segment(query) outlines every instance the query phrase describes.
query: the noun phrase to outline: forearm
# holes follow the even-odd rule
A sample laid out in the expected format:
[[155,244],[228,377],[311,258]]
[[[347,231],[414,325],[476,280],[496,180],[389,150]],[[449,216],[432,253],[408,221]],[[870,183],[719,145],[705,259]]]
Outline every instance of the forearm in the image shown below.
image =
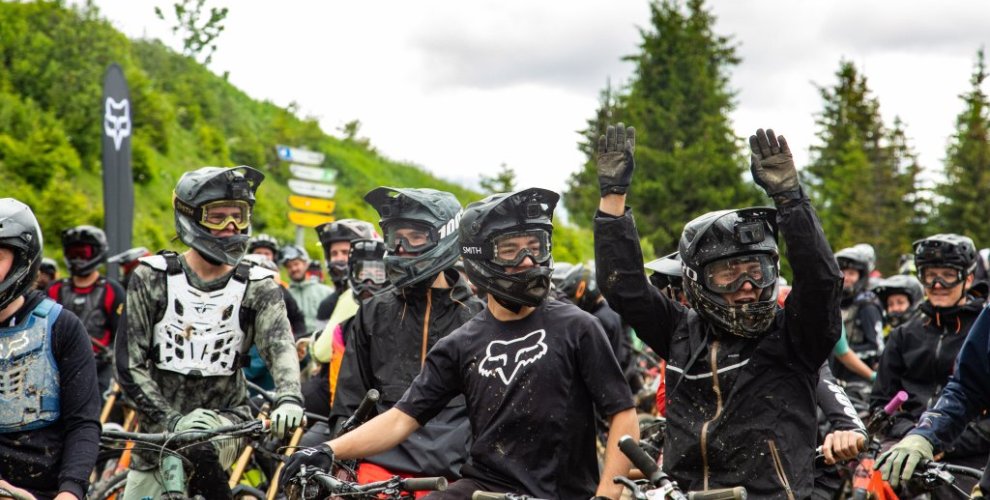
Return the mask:
[[618,441],[624,435],[628,435],[638,440],[639,436],[639,428],[635,408],[630,408],[611,416],[608,439],[605,455],[605,462],[596,495],[616,499],[621,498],[623,486],[614,483],[613,478],[620,475],[628,475],[631,465],[630,460],[618,449]]
[[329,442],[336,458],[346,460],[363,458],[384,452],[394,447],[403,441],[421,426],[415,419],[398,409],[392,408],[350,432]]
[[875,372],[867,365],[852,351],[847,351],[846,353],[838,357],[838,359],[844,366],[858,375],[869,380],[872,380]]
[[617,217],[622,216],[625,210],[626,194],[609,194],[601,198],[599,208],[604,213]]

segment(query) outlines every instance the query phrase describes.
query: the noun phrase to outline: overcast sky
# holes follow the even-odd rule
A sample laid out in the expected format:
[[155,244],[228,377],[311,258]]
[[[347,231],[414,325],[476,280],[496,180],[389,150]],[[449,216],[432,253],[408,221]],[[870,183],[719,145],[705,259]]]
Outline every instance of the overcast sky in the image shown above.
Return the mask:
[[[597,98],[607,79],[618,85],[628,80],[632,67],[620,58],[636,52],[640,37],[637,28],[649,26],[649,9],[646,0],[579,1],[575,0],[437,0],[399,1],[208,0],[207,4],[231,8],[211,68],[217,73],[230,72],[230,81],[254,97],[285,105],[295,100],[304,115],[316,116],[329,134],[353,118],[362,121],[362,133],[387,157],[419,164],[444,178],[476,187],[479,172],[493,172],[504,162],[516,171],[519,185],[562,190],[569,174],[580,167],[584,159],[576,148],[578,133],[597,106]],[[770,127],[787,136],[802,166],[815,130],[814,116],[823,106],[814,84],[833,85],[840,58],[852,60],[866,75],[888,121],[899,114],[925,168],[940,170],[947,141],[963,103],[957,96],[967,90],[976,52],[990,37],[990,1],[838,1],[722,0],[708,2],[717,18],[717,33],[733,36],[743,62],[732,70],[732,87],[739,93],[732,119],[737,136],[747,136],[758,127]],[[171,1],[96,0],[106,18],[131,37],[160,38],[173,47],[179,46],[166,23],[153,16],[155,4],[170,10]]]

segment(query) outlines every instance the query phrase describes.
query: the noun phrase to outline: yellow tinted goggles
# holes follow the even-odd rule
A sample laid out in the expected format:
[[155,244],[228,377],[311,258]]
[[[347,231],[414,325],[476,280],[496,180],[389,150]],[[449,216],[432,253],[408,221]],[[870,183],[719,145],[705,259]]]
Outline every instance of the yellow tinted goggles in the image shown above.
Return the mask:
[[234,200],[219,200],[205,204],[202,208],[200,223],[203,227],[214,230],[225,230],[232,222],[237,229],[242,231],[250,227],[251,209],[250,205],[246,201]]

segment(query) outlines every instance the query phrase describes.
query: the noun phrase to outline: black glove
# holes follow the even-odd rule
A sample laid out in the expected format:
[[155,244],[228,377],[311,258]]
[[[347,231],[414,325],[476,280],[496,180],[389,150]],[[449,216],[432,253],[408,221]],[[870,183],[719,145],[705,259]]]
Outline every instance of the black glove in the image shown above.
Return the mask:
[[785,199],[800,197],[800,183],[791,152],[784,137],[775,135],[773,130],[758,129],[756,135],[750,136],[749,141],[752,152],[751,159],[751,171],[755,182],[763,188],[770,197],[779,202],[781,197]]
[[635,129],[631,127],[625,127],[623,123],[619,123],[618,126],[609,125],[605,135],[600,136],[598,145],[597,168],[600,191],[602,198],[608,194],[625,194],[629,188],[634,168]]
[[316,469],[320,469],[325,472],[330,472],[334,461],[334,457],[333,450],[325,443],[321,443],[314,447],[302,449],[289,456],[285,463],[280,479],[280,487],[284,489],[288,481],[296,476],[303,465],[307,466],[307,470]]

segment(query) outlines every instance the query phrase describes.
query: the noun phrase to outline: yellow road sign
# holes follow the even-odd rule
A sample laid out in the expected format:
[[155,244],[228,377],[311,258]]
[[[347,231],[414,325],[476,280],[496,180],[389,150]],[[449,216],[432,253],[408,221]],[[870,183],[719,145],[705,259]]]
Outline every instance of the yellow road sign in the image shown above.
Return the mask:
[[335,217],[327,215],[294,211],[290,211],[288,214],[291,222],[299,226],[308,227],[315,227],[322,224],[336,221]]
[[288,199],[290,206],[295,209],[324,214],[332,214],[335,207],[335,201],[296,195],[290,195]]

